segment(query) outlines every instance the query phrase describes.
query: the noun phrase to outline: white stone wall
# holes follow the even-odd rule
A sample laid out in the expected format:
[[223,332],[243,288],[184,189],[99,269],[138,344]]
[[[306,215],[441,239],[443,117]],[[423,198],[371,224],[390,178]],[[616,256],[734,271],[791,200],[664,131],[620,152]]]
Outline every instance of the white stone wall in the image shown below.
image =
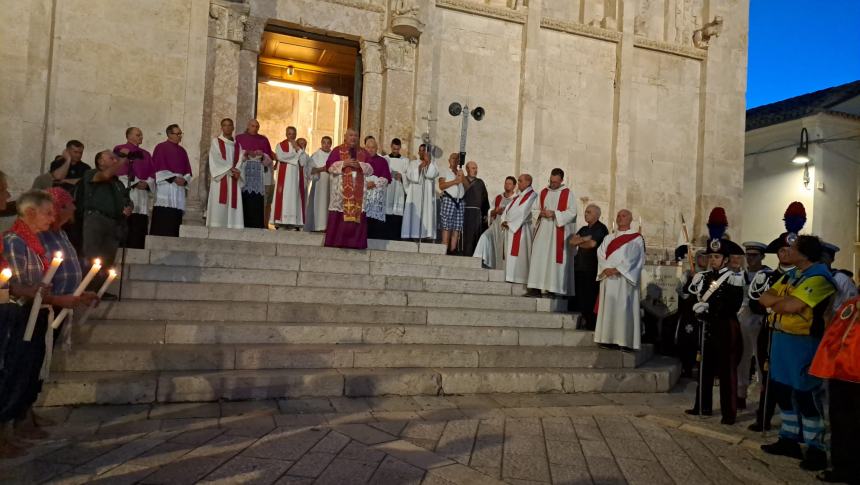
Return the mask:
[[[505,176],[525,171],[532,173],[538,186],[544,185],[551,167],[563,167],[577,194],[603,206],[606,221],[623,206],[642,216],[649,248],[675,245],[682,210],[693,233],[700,233],[711,206],[723,204],[739,226],[743,176],[743,142],[748,0],[532,0],[528,2],[504,0],[425,0],[406,2],[421,7],[417,18],[423,24],[421,37],[412,43],[391,31],[394,1],[382,0],[158,0],[135,2],[128,0],[35,0],[16,3],[4,11],[0,52],[11,67],[0,72],[2,141],[14,189],[27,185],[44,168],[44,159],[60,151],[67,138],[80,138],[87,146],[87,160],[99,149],[121,142],[126,125],[140,125],[150,148],[162,138],[165,125],[178,121],[186,134],[184,142],[200,175],[206,162],[198,156],[224,116],[235,117],[240,129],[253,114],[256,84],[254,63],[264,26],[272,24],[354,40],[360,45],[364,70],[361,112],[362,135],[373,134],[386,142],[394,136],[404,139],[408,153],[415,154],[422,133],[428,130],[447,153],[458,150],[460,122],[446,113],[451,101],[484,106],[487,118],[470,124],[468,155],[477,162],[491,192],[498,191]],[[721,16],[712,36],[693,38],[693,31]],[[197,199],[205,198],[205,183],[191,193]]]
[[[806,207],[808,220],[803,233],[817,235],[841,248],[835,263],[836,267],[850,269],[859,275],[856,246],[858,225],[857,202],[860,188],[860,170],[855,162],[850,159],[851,154],[860,152],[860,142],[854,140],[817,144],[815,140],[843,137],[858,130],[860,122],[829,115],[822,114],[753,130],[747,133],[743,197],[744,222],[742,240],[758,240],[767,243],[785,230],[782,218],[788,203],[799,200]],[[795,154],[800,132],[805,127],[809,131],[811,164],[809,169],[810,181],[807,188],[803,182],[803,167],[789,163]],[[770,264],[776,264],[775,258],[771,257]]]
[[622,181],[627,188],[627,204],[635,213],[635,218],[642,217],[646,239],[652,247],[674,246],[682,230],[681,213],[689,222],[694,218],[696,200],[694,190],[695,176],[691,166],[697,155],[699,127],[699,96],[700,70],[699,61],[644,49],[634,49],[634,62],[630,144],[629,176]]
[[[185,144],[192,159],[198,159],[204,82],[206,17],[208,10],[208,0],[155,0],[144,2],[125,0],[65,0],[61,2],[14,2],[13,12],[4,8],[4,31],[0,49],[19,55],[31,49],[39,51],[22,59],[11,59],[12,70],[3,77],[2,92],[23,96],[27,104],[22,106],[19,96],[3,98],[2,115],[9,128],[0,130],[8,139],[1,142],[13,154],[14,164],[11,172],[13,189],[19,190],[30,185],[34,177],[46,169],[46,162],[61,152],[68,139],[80,139],[86,146],[84,160],[91,165],[95,153],[125,141],[124,132],[128,126],[139,126],[144,132],[144,147],[151,148],[163,139],[164,129],[170,123],[180,123],[185,134]],[[20,30],[28,31],[32,40],[20,43]],[[40,96],[28,96],[34,91],[40,91]]]
[[[480,122],[470,120],[468,133],[467,158],[478,162],[480,175],[486,182],[490,191],[494,192],[501,189],[505,176],[513,175],[517,141],[517,124],[519,97],[522,32],[521,26],[494,19],[481,17],[443,9],[439,14],[439,27],[444,34],[438,37],[438,64],[434,59],[431,91],[437,93],[432,107],[435,119],[435,143],[443,148],[445,161],[451,152],[459,152],[461,120],[448,114],[448,105],[455,100],[470,107],[483,106],[488,115]],[[420,135],[427,130],[425,121],[416,132]],[[419,65],[419,76],[423,71],[431,65]]]
[[535,134],[534,160],[523,160],[522,169],[535,175],[537,185],[545,185],[553,168],[558,167],[565,171],[567,183],[579,197],[584,197],[608,210],[611,172],[613,111],[616,45],[610,42],[543,29],[539,38],[543,57],[536,77],[539,81]]

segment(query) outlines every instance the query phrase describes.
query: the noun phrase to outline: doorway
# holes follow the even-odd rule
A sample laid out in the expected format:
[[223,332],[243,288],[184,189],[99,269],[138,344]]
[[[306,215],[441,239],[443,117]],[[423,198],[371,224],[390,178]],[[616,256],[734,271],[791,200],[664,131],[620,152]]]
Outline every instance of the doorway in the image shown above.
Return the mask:
[[260,123],[260,132],[276,143],[284,138],[286,126],[296,126],[299,138],[308,139],[308,153],[313,153],[319,147],[324,136],[332,137],[334,145],[340,144],[348,126],[358,127],[361,86],[361,62],[357,43],[347,40],[312,34],[272,25],[264,31],[258,63],[256,117]]

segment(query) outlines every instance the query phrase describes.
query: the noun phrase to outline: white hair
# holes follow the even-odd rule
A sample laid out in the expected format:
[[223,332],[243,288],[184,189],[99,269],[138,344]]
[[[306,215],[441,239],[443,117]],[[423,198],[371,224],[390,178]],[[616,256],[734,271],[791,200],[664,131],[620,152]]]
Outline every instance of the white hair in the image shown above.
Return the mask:
[[587,205],[585,210],[587,210],[590,208],[594,209],[597,213],[598,220],[600,218],[602,214],[602,210],[601,209],[597,204],[591,203]]
[[17,200],[16,208],[18,216],[24,216],[27,209],[34,208],[40,208],[45,205],[49,205],[53,204],[53,198],[48,192],[36,189],[32,189],[22,194]]

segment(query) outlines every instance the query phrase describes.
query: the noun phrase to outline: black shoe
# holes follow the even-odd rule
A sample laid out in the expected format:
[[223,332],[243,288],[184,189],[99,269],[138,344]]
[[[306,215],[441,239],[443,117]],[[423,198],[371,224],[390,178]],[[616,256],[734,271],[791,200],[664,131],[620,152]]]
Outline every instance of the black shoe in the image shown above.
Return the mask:
[[721,424],[726,425],[734,425],[736,421],[736,418],[730,417],[722,417],[721,420]]
[[833,469],[831,470],[825,470],[818,474],[816,478],[822,482],[831,483],[846,483],[850,485],[860,484],[860,477],[856,476],[850,476],[850,474],[842,472]]
[[111,293],[106,292],[102,295],[101,300],[104,301],[115,301],[119,298],[116,295]]
[[800,463],[800,467],[806,470],[813,471],[819,471],[827,468],[827,455],[825,451],[817,448],[809,446],[807,450],[805,457]]
[[746,399],[744,398],[738,398],[737,401],[737,409],[746,409]]
[[766,453],[775,455],[786,456],[793,458],[800,459],[804,459],[800,446],[797,442],[791,441],[780,437],[776,443],[761,445],[761,449]]
[[752,424],[748,426],[748,430],[756,432],[769,431],[771,430],[771,426],[769,423],[763,426],[764,425],[760,422],[757,421]]
[[625,353],[636,353],[636,350],[632,348],[623,346],[619,348],[621,349],[620,350]]
[[526,296],[528,297],[539,298],[541,297],[541,291],[537,289],[528,289],[525,295]]
[[[690,415],[694,415],[699,416],[700,412],[698,408],[692,408],[684,411],[686,414]],[[712,416],[712,410],[703,410],[700,415],[706,416]]]

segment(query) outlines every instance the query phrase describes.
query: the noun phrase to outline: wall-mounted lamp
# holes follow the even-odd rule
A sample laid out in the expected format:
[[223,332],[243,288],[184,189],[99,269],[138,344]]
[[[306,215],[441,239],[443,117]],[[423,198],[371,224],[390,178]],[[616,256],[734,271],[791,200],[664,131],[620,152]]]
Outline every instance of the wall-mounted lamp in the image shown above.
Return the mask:
[[792,159],[792,163],[800,165],[806,164],[810,162],[809,152],[808,147],[808,133],[806,128],[802,128],[801,133],[801,138],[800,143],[793,158]]

